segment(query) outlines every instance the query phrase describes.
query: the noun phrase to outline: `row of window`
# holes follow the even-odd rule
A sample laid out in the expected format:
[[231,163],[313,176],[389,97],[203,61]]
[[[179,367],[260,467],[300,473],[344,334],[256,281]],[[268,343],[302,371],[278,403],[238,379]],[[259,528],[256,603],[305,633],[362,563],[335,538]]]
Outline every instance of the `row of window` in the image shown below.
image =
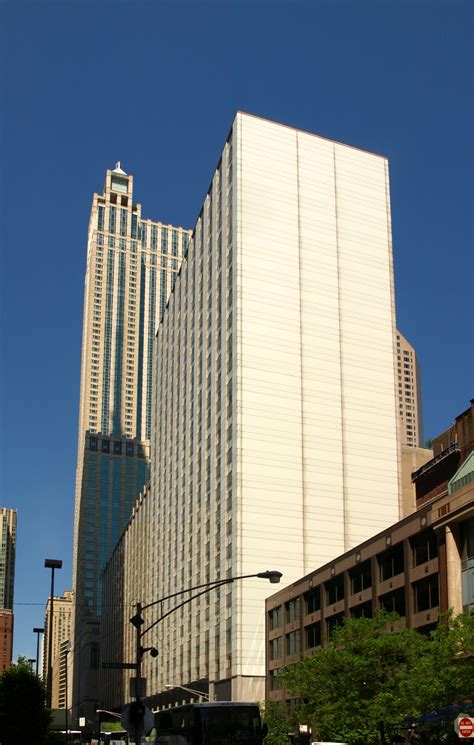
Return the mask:
[[[311,649],[321,645],[323,636],[322,637],[323,622],[326,625],[326,637],[328,637],[334,629],[342,625],[344,618],[343,612],[328,617],[324,622],[319,621],[306,626],[302,630],[298,629],[269,641],[269,650],[270,660],[275,660],[298,653],[303,649]],[[433,574],[412,584],[414,613],[419,613],[439,606],[439,579],[438,574]],[[402,616],[406,614],[406,606],[405,587],[378,597],[381,609],[391,612],[395,612]],[[372,617],[373,613],[372,601],[355,606],[351,610],[351,618]]]
[[[319,611],[325,594],[325,605],[330,606],[344,599],[345,595],[345,587],[344,574],[340,574],[321,585],[316,587],[304,594],[305,613],[308,614]],[[438,556],[438,546],[436,534],[430,529],[413,537],[410,541],[412,556],[412,566],[416,567]],[[405,571],[405,565],[403,544],[401,543],[379,555],[377,559],[379,570],[379,581],[383,582]],[[368,560],[348,571],[351,596],[371,587],[373,583],[371,560]],[[300,598],[296,598],[269,612],[270,630],[278,628],[284,624],[284,612],[286,617],[286,624],[299,619],[301,610]]]

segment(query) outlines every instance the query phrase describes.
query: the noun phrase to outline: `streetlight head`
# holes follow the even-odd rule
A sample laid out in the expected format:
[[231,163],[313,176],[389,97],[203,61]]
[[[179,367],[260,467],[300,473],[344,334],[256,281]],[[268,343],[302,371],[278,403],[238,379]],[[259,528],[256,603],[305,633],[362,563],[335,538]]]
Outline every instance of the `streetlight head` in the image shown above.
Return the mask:
[[33,627],[33,633],[44,633],[44,628],[35,627],[34,629]]
[[282,573],[276,570],[268,570],[264,572],[262,572],[257,574],[257,577],[267,579],[272,583],[279,583],[282,576]]
[[46,559],[44,564],[45,568],[57,569],[61,569],[62,567],[62,560]]
[[159,655],[158,650],[154,647],[153,646],[150,650],[150,655],[155,658]]

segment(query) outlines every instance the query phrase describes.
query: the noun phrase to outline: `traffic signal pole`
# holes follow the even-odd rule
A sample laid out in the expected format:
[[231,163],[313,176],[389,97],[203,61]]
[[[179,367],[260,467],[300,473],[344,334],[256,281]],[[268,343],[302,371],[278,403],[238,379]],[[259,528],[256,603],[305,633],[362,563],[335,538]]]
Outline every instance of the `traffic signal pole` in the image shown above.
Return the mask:
[[[225,578],[190,587],[144,605],[140,601],[136,603],[136,613],[130,620],[136,631],[136,658],[135,667],[136,673],[134,702],[129,706],[132,720],[131,724],[136,736],[136,743],[141,745],[141,741],[144,731],[144,721],[147,711],[145,704],[141,700],[142,690],[141,663],[144,652],[149,652],[153,658],[158,655],[157,647],[142,647],[143,636],[169,616],[199,597],[227,584],[240,580],[251,578],[267,579],[272,583],[279,583],[282,573],[276,570],[268,571],[258,573]],[[142,611],[167,601],[178,598],[186,594],[191,596],[164,612],[142,632],[141,627],[144,623]],[[201,590],[193,595],[196,590]],[[125,662],[123,666],[128,666]]]
[[[142,623],[137,623],[136,628],[136,670],[135,693],[135,698],[137,709],[138,710],[141,699],[141,665],[142,655],[141,632],[141,627]],[[143,732],[143,718],[139,716],[137,718],[135,732],[136,743],[141,743],[141,739]],[[142,607],[140,602],[137,602],[136,607],[136,617],[141,618],[141,613]]]

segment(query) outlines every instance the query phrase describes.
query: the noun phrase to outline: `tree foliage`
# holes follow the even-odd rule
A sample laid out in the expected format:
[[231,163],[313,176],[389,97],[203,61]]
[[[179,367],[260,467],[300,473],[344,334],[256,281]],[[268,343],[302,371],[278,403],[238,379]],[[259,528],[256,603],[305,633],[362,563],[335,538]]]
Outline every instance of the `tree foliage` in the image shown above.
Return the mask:
[[0,676],[0,741],[2,745],[16,745],[25,741],[27,733],[34,733],[34,739],[35,745],[42,745],[47,742],[50,719],[50,712],[46,708],[46,695],[45,688],[41,680],[33,673],[29,664],[25,659],[20,657],[17,663],[12,666]]
[[284,702],[268,700],[262,706],[262,717],[268,726],[268,733],[265,739],[265,745],[289,745],[288,733],[291,731],[293,723],[288,715]]
[[[391,734],[399,729],[406,717],[418,717],[440,708],[457,704],[463,705],[473,700],[474,663],[473,648],[474,618],[469,616],[447,617],[429,638],[409,628],[391,634],[392,629],[397,629],[398,616],[381,612],[376,617],[347,620],[341,628],[335,630],[327,647],[318,649],[312,656],[284,669],[280,675],[281,684],[291,695],[301,697],[305,702],[299,712],[299,721],[311,723],[316,739],[348,742],[352,745],[367,745],[392,742]],[[442,742],[444,737],[438,727],[435,742]]]

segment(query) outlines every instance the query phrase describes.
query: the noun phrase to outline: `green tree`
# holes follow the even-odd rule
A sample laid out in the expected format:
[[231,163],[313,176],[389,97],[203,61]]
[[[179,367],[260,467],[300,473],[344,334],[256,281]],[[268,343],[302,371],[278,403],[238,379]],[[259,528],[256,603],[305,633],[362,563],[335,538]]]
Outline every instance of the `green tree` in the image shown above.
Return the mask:
[[[407,683],[407,694],[409,699],[417,702],[417,706],[424,714],[437,711],[453,705],[463,706],[474,702],[474,615],[462,615],[455,617],[450,612],[441,622],[432,634],[428,654],[422,656],[416,662]],[[427,742],[441,743],[445,741],[459,742],[452,730],[452,722],[456,715],[451,715],[437,722],[418,726],[418,734]]]
[[293,724],[288,715],[285,702],[269,700],[267,700],[262,707],[262,716],[264,721],[268,727],[268,733],[265,739],[265,745],[289,745],[288,733],[292,730]]
[[26,742],[28,737],[37,745],[42,745],[47,742],[50,719],[50,713],[46,706],[46,695],[45,688],[42,682],[32,671],[30,665],[25,658],[19,657],[17,664],[14,664],[0,676],[0,744],[5,745],[18,745],[18,743]]
[[[472,696],[472,618],[465,616],[447,619],[430,638],[410,629],[390,633],[399,619],[396,615],[380,612],[374,619],[348,619],[341,628],[335,630],[327,647],[315,651],[314,655],[284,669],[280,675],[284,687],[293,695],[299,696],[305,701],[299,720],[313,722],[313,732],[320,739],[345,741],[354,745],[387,744],[392,741],[391,734],[398,729],[406,717],[418,717],[438,708],[456,703],[466,703]],[[438,731],[435,742],[443,742]],[[425,742],[429,741],[426,727]]]

